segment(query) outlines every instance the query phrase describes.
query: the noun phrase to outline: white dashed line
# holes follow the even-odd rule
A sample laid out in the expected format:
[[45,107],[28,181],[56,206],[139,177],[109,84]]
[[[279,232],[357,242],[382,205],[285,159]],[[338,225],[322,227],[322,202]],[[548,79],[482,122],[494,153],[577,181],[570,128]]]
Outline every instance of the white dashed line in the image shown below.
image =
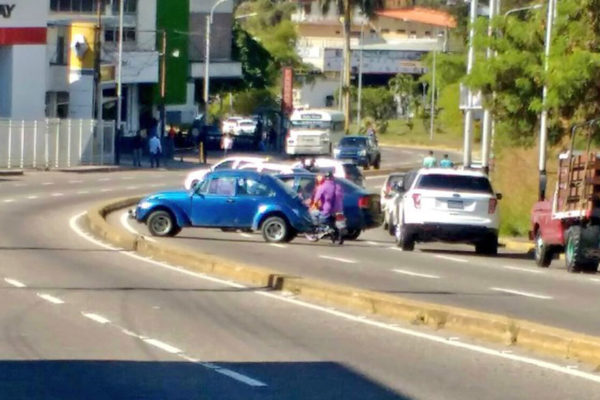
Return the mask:
[[[128,212],[124,212],[121,214],[120,221],[122,225],[123,225],[125,229],[131,233],[136,235],[140,235],[140,231],[139,233],[135,228],[133,228],[129,222],[129,217]],[[147,240],[152,242],[156,242],[157,241],[153,238],[145,236],[143,236],[144,240]]]
[[387,175],[375,175],[373,176],[369,176],[364,179],[366,180],[376,180],[384,178],[387,178]]
[[49,295],[50,294],[37,293],[37,296],[51,303],[56,304],[63,304],[64,302],[64,301],[56,297]]
[[26,184],[21,183],[19,184],[14,184],[15,187],[24,187],[28,185]]
[[379,244],[379,243],[372,241],[367,241],[366,243],[373,246],[378,246]]
[[265,383],[256,380],[236,372],[228,369],[219,368],[214,370],[216,372],[229,377],[246,384],[250,386],[260,387],[267,386]]
[[92,313],[86,313],[82,312],[82,315],[87,318],[101,324],[105,324],[110,323],[110,320],[100,315]]
[[469,260],[459,258],[446,256],[440,255],[435,255],[436,258],[445,260],[450,261],[463,263],[467,263],[468,261]]
[[47,186],[54,185],[54,182],[46,182],[42,183],[43,186]]
[[241,236],[245,238],[251,238],[252,236],[252,235],[245,233],[240,233],[240,237]]
[[105,189],[101,189],[100,192],[104,193],[106,192],[110,192],[114,190],[115,189],[109,188],[103,188]]
[[504,269],[518,271],[524,272],[538,274],[543,272],[541,271],[529,268],[518,267],[512,266],[503,266]]
[[85,181],[81,180],[70,180],[69,183],[72,184],[77,184],[82,183]]
[[15,201],[14,199],[6,199],[2,201],[5,203],[11,203]]
[[99,181],[97,182],[106,182],[111,180],[111,178],[101,178],[97,180]]
[[53,192],[52,197],[61,197],[65,195],[62,193],[54,193]]
[[273,247],[280,248],[284,249],[288,247],[287,246],[282,244],[274,243],[270,243],[270,245]]
[[152,184],[148,185],[148,187],[152,187],[153,188],[163,186],[165,186],[165,184]]
[[155,339],[143,339],[144,342],[148,344],[158,348],[172,354],[175,354],[182,353],[182,350],[163,342]]
[[88,190],[81,190],[83,191],[78,191],[77,194],[88,194],[91,192]]
[[543,295],[527,292],[516,290],[511,289],[501,288],[492,287],[491,290],[496,291],[517,295],[533,298],[547,300],[553,299],[553,297],[551,296]]
[[343,263],[351,264],[355,264],[358,263],[354,260],[336,257],[330,256],[326,256],[322,255],[318,258],[329,260],[337,261]]
[[414,272],[400,269],[393,269],[392,271],[400,274],[417,277],[433,279],[439,279],[440,277],[441,276],[428,274],[418,273]]
[[5,278],[4,281],[9,284],[16,287],[21,288],[23,288],[27,286],[23,283],[19,281],[9,278]]
[[127,185],[126,190],[134,190],[139,188],[139,186],[128,186]]
[[31,200],[38,199],[38,196],[36,195],[30,195],[32,196],[28,196],[27,199]]
[[134,178],[135,177],[127,176],[125,177],[121,177],[122,180],[133,180]]
[[389,247],[388,249],[396,251],[403,252],[402,248],[398,247]]
[[596,278],[591,278],[590,280],[594,282],[600,282],[600,279]]

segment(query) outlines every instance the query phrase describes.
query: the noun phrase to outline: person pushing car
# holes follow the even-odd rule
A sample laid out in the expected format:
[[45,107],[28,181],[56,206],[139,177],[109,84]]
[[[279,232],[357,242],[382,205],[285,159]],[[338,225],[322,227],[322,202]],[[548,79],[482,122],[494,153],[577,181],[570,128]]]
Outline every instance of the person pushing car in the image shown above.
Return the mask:
[[343,213],[343,192],[340,184],[336,184],[332,172],[328,172],[323,183],[318,188],[313,199],[314,203],[318,205],[319,213],[319,222],[327,224],[335,230],[338,235],[339,233],[335,225],[335,215],[339,213]]

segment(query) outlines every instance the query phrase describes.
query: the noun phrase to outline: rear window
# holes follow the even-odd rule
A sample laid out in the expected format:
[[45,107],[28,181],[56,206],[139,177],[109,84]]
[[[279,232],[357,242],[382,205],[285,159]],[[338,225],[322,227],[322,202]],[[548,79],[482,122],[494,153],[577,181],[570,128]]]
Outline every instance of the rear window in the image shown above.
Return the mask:
[[433,174],[421,176],[416,188],[425,189],[454,191],[461,192],[459,191],[493,194],[492,188],[488,179],[484,177],[469,176]]
[[344,137],[339,141],[340,146],[360,146],[365,147],[367,142],[366,143],[366,138],[350,137]]

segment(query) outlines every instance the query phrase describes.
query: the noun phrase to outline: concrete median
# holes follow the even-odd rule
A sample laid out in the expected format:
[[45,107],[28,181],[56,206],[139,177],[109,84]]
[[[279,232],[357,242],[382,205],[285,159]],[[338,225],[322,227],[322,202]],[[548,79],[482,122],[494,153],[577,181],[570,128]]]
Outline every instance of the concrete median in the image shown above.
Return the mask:
[[404,321],[417,325],[424,325],[436,330],[442,329],[476,338],[506,345],[517,346],[546,355],[577,360],[600,367],[600,338],[499,315],[408,299],[393,295],[295,276],[291,276],[271,269],[237,262],[210,254],[192,251],[169,243],[150,241],[142,235],[135,235],[117,226],[110,225],[106,220],[108,213],[132,206],[140,200],[138,196],[101,203],[89,210],[86,215],[87,226],[93,234],[120,248],[191,270],[263,289],[288,292],[302,299],[362,314]]

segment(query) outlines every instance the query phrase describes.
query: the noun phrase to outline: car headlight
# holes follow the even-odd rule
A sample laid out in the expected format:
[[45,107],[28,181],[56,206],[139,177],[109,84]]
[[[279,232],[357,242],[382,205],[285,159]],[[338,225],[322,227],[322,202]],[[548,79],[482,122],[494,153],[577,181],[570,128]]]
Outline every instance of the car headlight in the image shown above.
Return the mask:
[[359,152],[359,156],[366,156],[367,154],[367,153],[366,149],[361,150]]
[[341,152],[341,150],[336,148],[335,150],[334,148],[334,155],[339,155]]
[[142,209],[147,209],[151,207],[152,207],[153,203],[152,203],[148,201],[144,201],[140,203],[139,206]]

